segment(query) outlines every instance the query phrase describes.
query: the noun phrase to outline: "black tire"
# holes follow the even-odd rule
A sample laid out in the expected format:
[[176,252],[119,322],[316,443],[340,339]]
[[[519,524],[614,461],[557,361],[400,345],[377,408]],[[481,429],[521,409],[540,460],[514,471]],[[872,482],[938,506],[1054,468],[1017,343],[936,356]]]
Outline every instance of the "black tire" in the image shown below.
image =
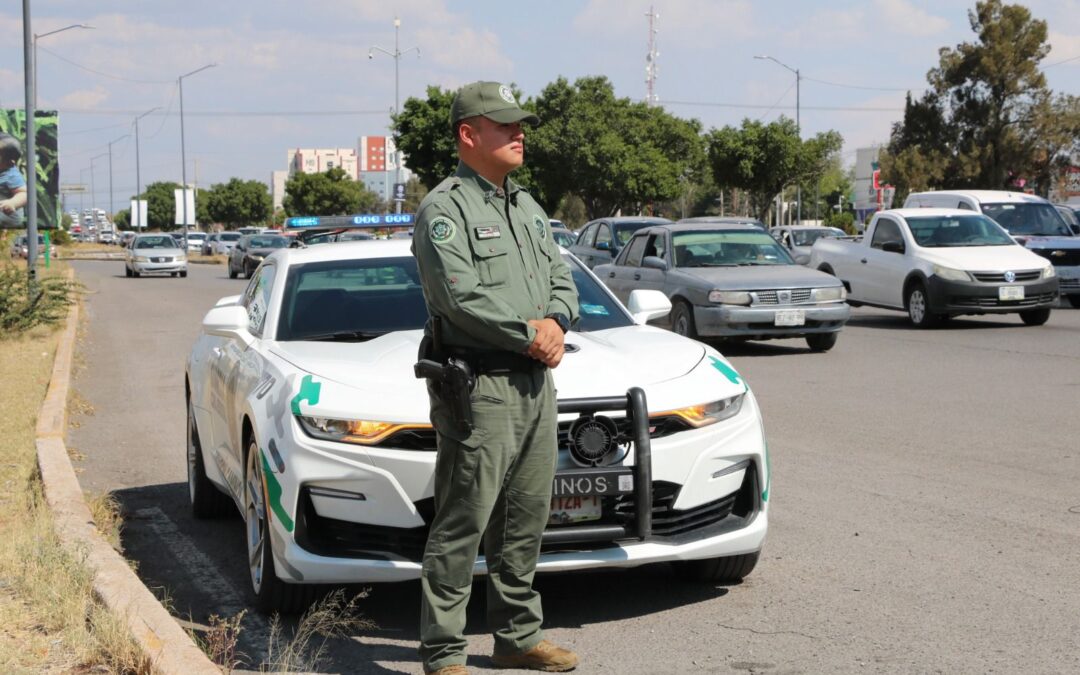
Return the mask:
[[913,325],[919,328],[930,328],[940,324],[941,316],[930,311],[929,295],[924,285],[920,282],[916,282],[909,287],[905,298],[905,307]]
[[139,272],[132,270],[132,276],[136,278],[138,278],[142,275]]
[[1020,316],[1025,325],[1032,326],[1041,326],[1047,322],[1051,313],[1051,308],[1040,308],[1029,310],[1021,311]]
[[133,275],[132,270],[126,266],[125,267],[125,276],[130,279]]
[[268,614],[276,612],[287,614],[299,613],[307,609],[317,597],[320,587],[309,584],[294,584],[283,581],[277,576],[272,550],[263,483],[262,455],[255,441],[251,440],[248,445],[245,463],[244,500],[245,540],[249,565],[249,576],[256,606],[259,611]]
[[676,302],[674,307],[671,311],[671,330],[677,334],[694,339],[698,339],[698,335],[695,324],[693,310],[686,302],[681,300]]
[[230,279],[236,279],[238,275],[237,271],[234,270],[231,264],[229,264],[228,267],[228,275]]
[[179,272],[179,276],[182,278],[186,278],[188,275],[187,270]]
[[179,273],[173,272],[169,274],[171,275],[170,276],[174,278],[177,278],[178,274]]
[[244,266],[244,279],[250,279],[254,272],[253,268],[249,265],[245,263]]
[[1080,295],[1067,295],[1066,298],[1069,304],[1074,308],[1080,309]]
[[833,332],[831,333],[820,333],[807,335],[805,339],[810,349],[815,352],[824,352],[829,350],[834,347],[837,341],[839,332]]
[[818,269],[822,272],[830,275],[835,276],[833,269],[828,264],[822,264]]
[[186,460],[188,475],[189,498],[191,503],[193,516],[198,519],[218,518],[235,512],[234,505],[230,498],[216,487],[207,477],[201,445],[192,405],[189,400],[187,407],[187,455]]
[[676,575],[682,580],[692,582],[727,583],[735,583],[739,582],[751,573],[758,561],[760,552],[724,557],[686,561],[677,561],[673,563]]

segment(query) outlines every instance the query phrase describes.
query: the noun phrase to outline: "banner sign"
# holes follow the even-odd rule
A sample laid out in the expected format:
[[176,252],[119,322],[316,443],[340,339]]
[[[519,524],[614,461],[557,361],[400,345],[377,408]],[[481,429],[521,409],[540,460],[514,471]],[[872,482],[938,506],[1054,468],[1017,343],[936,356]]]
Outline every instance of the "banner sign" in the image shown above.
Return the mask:
[[26,227],[26,179],[28,170],[35,170],[37,198],[37,229],[57,229],[61,221],[60,187],[57,149],[58,127],[58,112],[40,110],[35,112],[36,132],[35,138],[37,158],[29,158],[25,156],[27,128],[25,110],[21,109],[0,110],[0,229],[22,229]]
[[182,201],[182,193],[186,193],[187,211],[187,225],[191,226],[195,224],[195,197],[194,190],[190,189],[184,190],[178,188],[174,189],[175,211],[175,224],[179,226],[184,226],[184,205]]
[[130,200],[130,212],[129,223],[132,229],[139,230],[145,229],[147,225],[147,220],[148,200]]

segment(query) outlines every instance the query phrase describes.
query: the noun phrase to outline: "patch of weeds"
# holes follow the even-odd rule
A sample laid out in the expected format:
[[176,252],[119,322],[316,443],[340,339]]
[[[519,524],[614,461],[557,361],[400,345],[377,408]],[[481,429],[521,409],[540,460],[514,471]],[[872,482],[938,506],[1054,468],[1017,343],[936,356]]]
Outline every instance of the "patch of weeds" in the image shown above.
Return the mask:
[[336,589],[310,607],[301,617],[293,635],[287,639],[279,616],[275,614],[271,621],[267,660],[261,667],[262,672],[308,672],[320,670],[323,661],[327,641],[334,638],[346,638],[360,631],[374,629],[376,624],[360,615],[358,604],[369,595],[367,589],[346,600],[344,589]]

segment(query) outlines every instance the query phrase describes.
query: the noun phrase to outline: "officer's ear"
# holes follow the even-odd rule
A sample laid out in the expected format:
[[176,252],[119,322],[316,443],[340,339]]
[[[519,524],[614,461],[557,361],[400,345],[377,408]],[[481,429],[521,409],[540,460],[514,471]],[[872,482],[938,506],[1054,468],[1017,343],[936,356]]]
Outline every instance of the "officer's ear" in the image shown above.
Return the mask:
[[477,116],[459,121],[455,127],[455,139],[459,145],[471,148],[475,148],[478,145],[477,136],[479,132],[479,128],[476,122],[479,118]]

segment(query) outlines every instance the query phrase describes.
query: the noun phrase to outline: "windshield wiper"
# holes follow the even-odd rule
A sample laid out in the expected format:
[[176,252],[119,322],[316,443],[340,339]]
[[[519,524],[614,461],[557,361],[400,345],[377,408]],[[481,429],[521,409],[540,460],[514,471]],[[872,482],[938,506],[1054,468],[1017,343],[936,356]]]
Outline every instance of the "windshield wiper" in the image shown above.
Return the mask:
[[352,331],[338,331],[328,333],[302,336],[295,339],[303,341],[367,341],[384,335],[386,333],[380,332]]
[[697,267],[734,267],[738,265],[732,263],[698,263],[692,266]]

